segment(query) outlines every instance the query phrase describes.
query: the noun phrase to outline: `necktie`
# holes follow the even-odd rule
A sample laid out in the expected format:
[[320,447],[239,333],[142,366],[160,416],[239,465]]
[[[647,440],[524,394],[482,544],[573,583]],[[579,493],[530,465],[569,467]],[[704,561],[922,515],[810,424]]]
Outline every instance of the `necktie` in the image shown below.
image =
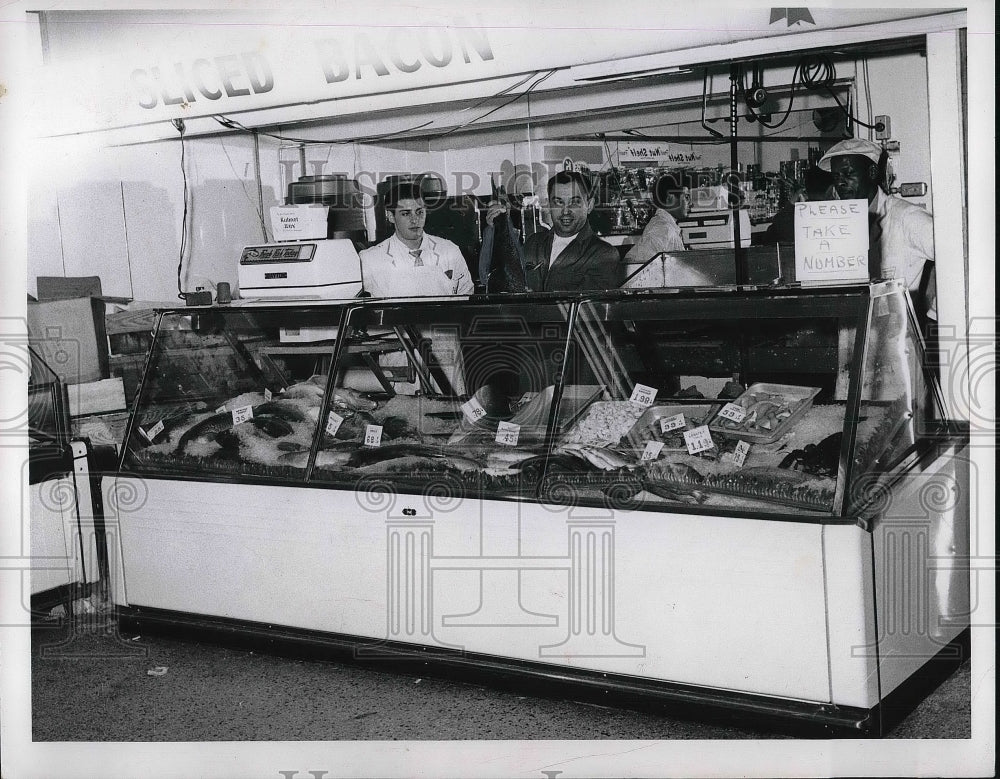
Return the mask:
[[424,264],[421,258],[422,249],[415,249],[417,250],[412,250],[408,253],[414,258],[414,267],[420,267]]

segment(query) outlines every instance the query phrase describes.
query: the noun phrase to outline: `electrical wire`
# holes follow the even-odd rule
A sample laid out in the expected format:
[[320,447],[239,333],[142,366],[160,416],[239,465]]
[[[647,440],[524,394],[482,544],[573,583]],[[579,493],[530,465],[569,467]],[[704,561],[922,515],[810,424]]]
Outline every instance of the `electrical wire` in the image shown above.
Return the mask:
[[[539,78],[524,91],[515,95],[511,98],[492,109],[464,123],[432,137],[437,138],[442,138],[448,136],[482,120],[522,98],[528,95],[543,82],[552,76],[557,70],[553,69],[546,74]],[[532,75],[537,76],[539,72],[536,72]]]
[[[348,139],[319,140],[315,139],[305,139],[257,130],[259,135],[298,144],[317,145],[345,145],[353,143],[377,141],[401,135],[425,128],[434,123],[430,120],[421,124],[402,130],[381,134]],[[252,133],[254,130],[224,115],[219,114],[211,116],[216,122],[229,129]]]
[[[848,119],[868,129],[880,129],[880,125],[866,123],[852,114],[848,107],[842,104],[832,85],[836,78],[836,72],[834,64],[830,58],[822,54],[809,54],[799,59],[793,72],[788,108],[780,121],[773,124],[765,120],[752,107],[747,106],[749,115],[769,129],[776,129],[786,122],[794,105],[795,90],[800,84],[810,90],[826,90],[840,109]],[[745,71],[741,70],[740,79],[740,88],[746,92]]]
[[256,129],[253,132],[255,175],[257,184],[259,208],[257,212],[260,219],[260,224],[264,242],[267,243],[268,239],[264,214],[264,207],[262,179],[260,160],[259,134]]
[[176,120],[175,125],[180,133],[181,153],[181,168],[183,183],[183,207],[180,246],[177,271],[178,299],[187,301],[187,293],[183,291],[182,282],[182,269],[186,247],[188,212],[188,180],[186,170],[186,150],[184,134],[185,126],[182,120]]

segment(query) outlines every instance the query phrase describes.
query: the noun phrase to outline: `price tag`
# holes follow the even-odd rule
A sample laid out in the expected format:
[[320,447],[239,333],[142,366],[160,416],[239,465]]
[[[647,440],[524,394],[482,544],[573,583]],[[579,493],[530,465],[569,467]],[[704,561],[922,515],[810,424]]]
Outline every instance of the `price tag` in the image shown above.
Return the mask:
[[238,425],[246,422],[253,418],[253,409],[252,405],[249,405],[237,408],[232,411],[233,426]]
[[683,434],[687,448],[689,454],[696,454],[705,451],[714,447],[714,442],[711,437],[710,431],[706,425],[702,425],[689,431],[685,431]]
[[221,404],[215,411],[216,414],[223,413],[227,412],[226,406],[225,404]]
[[651,406],[655,399],[658,389],[640,384],[636,384],[630,397],[630,402],[634,403],[641,406]]
[[677,429],[681,429],[686,426],[686,422],[683,412],[669,417],[660,418],[660,429],[663,434]]
[[138,428],[141,434],[151,443],[164,429],[164,425],[163,420],[159,420],[156,424],[151,427],[148,431],[140,427]]
[[497,434],[495,439],[496,443],[511,446],[516,446],[518,442],[520,426],[514,423],[506,422],[501,421],[498,426]]
[[737,423],[742,422],[746,416],[746,410],[738,404],[734,403],[726,403],[719,412],[719,416]]
[[473,397],[461,406],[461,410],[468,420],[474,422],[487,415],[487,413],[476,397]]
[[657,459],[664,445],[662,442],[654,441],[648,441],[644,450],[641,456],[641,460],[645,461]]
[[380,447],[383,428],[381,425],[367,425],[364,440],[364,445],[370,447]]
[[272,393],[269,388],[265,388],[263,392],[264,401],[269,403],[272,399]]
[[751,448],[750,442],[740,440],[733,453],[733,460],[737,467],[742,468],[749,453]]
[[334,437],[344,421],[344,418],[335,412],[331,411],[328,415],[328,421],[325,427],[326,433]]

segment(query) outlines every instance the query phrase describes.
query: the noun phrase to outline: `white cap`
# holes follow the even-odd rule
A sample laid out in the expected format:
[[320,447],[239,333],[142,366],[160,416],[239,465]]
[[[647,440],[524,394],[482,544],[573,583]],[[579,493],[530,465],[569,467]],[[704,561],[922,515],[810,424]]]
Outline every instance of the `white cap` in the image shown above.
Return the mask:
[[833,157],[851,155],[857,155],[865,157],[878,165],[882,152],[882,148],[873,142],[861,139],[849,139],[839,142],[827,151],[818,163],[818,167],[825,171],[831,171],[831,161]]

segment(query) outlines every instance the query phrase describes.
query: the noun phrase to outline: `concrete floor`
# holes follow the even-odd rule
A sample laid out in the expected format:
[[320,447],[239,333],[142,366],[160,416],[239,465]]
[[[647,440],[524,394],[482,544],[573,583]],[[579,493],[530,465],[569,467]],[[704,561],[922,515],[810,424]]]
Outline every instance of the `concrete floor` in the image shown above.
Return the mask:
[[[95,614],[71,629],[39,626],[33,632],[32,671],[32,719],[33,741],[242,741],[629,739],[774,739],[788,736],[743,725],[707,724],[664,715],[525,695],[467,683],[381,671],[340,662],[305,660],[160,637],[119,635],[108,615]],[[968,660],[889,734],[888,738],[969,738],[971,730],[970,697],[970,665]],[[153,669],[167,669],[160,675],[149,675]]]

